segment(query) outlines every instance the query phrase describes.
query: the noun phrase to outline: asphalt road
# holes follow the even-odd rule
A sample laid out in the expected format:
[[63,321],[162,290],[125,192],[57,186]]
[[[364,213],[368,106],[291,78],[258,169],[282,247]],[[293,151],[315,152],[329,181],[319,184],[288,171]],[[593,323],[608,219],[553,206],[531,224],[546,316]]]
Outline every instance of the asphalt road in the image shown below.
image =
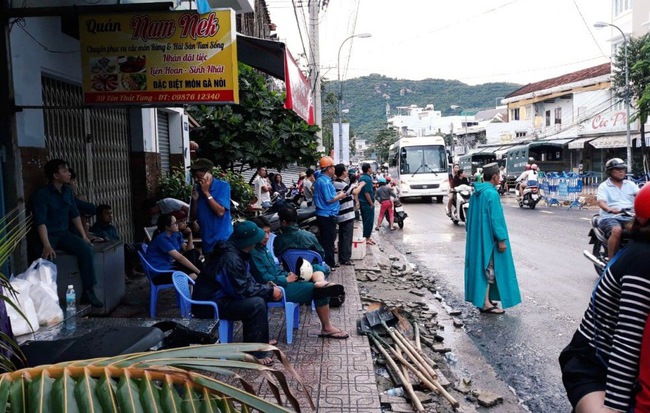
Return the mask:
[[594,269],[581,252],[589,247],[587,235],[590,227],[590,217],[596,210],[570,210],[541,204],[534,210],[517,207],[512,194],[502,197],[523,302],[518,306],[510,309],[502,316],[480,314],[471,304],[464,302],[464,280],[465,226],[455,226],[444,213],[444,205],[435,203],[405,202],[405,209],[409,216],[403,230],[384,234],[402,253],[410,252],[409,259],[418,265],[421,272],[435,274],[439,291],[450,306],[463,310],[463,319],[466,331],[501,378],[513,388],[524,404],[533,412],[570,412],[570,407],[563,388],[557,359],[561,350],[570,340],[587,306],[590,295],[597,278]]

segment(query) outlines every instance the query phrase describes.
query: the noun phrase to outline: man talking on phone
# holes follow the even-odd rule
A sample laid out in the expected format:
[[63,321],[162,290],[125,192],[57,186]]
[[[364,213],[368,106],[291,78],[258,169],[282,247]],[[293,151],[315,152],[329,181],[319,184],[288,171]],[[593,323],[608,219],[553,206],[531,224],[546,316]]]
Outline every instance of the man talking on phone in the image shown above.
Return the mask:
[[216,242],[228,240],[233,231],[230,210],[230,186],[228,182],[215,178],[212,174],[213,164],[209,159],[199,158],[194,161],[190,167],[191,176],[195,183],[192,195],[192,208],[191,215],[198,220],[202,239],[202,249],[204,256],[208,257],[213,252]]

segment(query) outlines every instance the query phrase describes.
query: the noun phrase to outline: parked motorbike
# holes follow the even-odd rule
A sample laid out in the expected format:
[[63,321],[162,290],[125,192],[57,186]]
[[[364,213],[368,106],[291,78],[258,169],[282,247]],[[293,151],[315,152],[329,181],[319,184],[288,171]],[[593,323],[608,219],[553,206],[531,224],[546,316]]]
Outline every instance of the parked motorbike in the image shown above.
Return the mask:
[[455,194],[455,199],[453,203],[451,211],[447,211],[449,216],[453,223],[457,225],[461,222],[466,223],[467,216],[467,212],[469,207],[469,201],[473,190],[472,186],[463,184],[453,188],[451,191]]
[[[593,263],[595,270],[599,276],[602,272],[607,264],[608,258],[608,239],[605,234],[598,225],[600,218],[600,214],[594,214],[591,219],[592,228],[590,230],[588,236],[590,237],[589,244],[593,245],[591,253],[587,250],[583,251],[583,255]],[[613,218],[622,217],[634,218],[634,213],[632,209],[623,209],[620,213],[614,216]],[[627,242],[627,238],[622,238],[621,243],[621,248]]]
[[278,197],[272,200],[272,205],[261,214],[268,220],[271,225],[271,231],[275,232],[281,228],[278,212],[286,205],[291,205],[297,209],[297,223],[299,228],[307,230],[315,234],[318,234],[318,228],[315,208],[314,206],[308,207],[302,207],[298,204],[295,204],[292,200]]
[[[404,224],[404,220],[409,216],[404,210],[403,206],[400,200],[396,198],[393,203],[394,211],[394,222],[398,225],[400,229],[403,229]],[[386,211],[384,216],[387,221],[389,220],[388,211]]]
[[537,181],[528,181],[526,187],[523,192],[522,196],[520,188],[521,183],[517,183],[515,189],[515,193],[518,198],[519,207],[527,206],[531,209],[535,209],[536,205],[542,198],[539,189]]

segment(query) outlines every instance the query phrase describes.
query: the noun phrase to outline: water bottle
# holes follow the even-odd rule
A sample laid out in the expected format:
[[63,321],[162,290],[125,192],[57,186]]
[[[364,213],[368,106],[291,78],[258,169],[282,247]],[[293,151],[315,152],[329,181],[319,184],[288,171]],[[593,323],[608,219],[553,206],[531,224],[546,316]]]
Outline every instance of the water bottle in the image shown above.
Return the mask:
[[404,388],[402,387],[396,387],[387,390],[383,393],[389,396],[396,397],[400,397],[404,396]]
[[66,311],[74,313],[76,309],[76,294],[73,285],[68,285],[66,293]]
[[65,327],[68,330],[74,330],[76,322],[75,320],[76,314],[76,294],[73,285],[68,285],[66,293],[66,302]]

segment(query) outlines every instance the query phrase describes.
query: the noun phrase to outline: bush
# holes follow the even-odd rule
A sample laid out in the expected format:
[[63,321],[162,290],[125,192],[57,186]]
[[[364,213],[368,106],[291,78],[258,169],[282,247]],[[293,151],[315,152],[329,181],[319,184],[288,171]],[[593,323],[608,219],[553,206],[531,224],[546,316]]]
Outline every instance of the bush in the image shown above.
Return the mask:
[[[191,196],[193,184],[187,181],[185,169],[181,167],[172,167],[172,173],[168,176],[162,177],[159,181],[159,189],[163,198],[170,197],[187,202]],[[252,201],[254,194],[251,187],[240,174],[229,170],[225,171],[218,167],[215,167],[212,172],[213,176],[218,179],[221,179],[229,183],[231,187],[231,199],[239,204],[241,210],[246,210]]]
[[231,187],[231,200],[239,203],[241,211],[247,210],[253,198],[254,194],[253,190],[246,180],[239,174],[230,170],[225,171],[218,167],[213,168],[213,175],[218,178],[227,181]]
[[170,175],[161,177],[159,181],[159,188],[162,198],[173,198],[184,202],[188,202],[191,196],[192,188],[192,184],[187,181],[186,169],[180,166],[178,167],[172,167],[172,172]]

